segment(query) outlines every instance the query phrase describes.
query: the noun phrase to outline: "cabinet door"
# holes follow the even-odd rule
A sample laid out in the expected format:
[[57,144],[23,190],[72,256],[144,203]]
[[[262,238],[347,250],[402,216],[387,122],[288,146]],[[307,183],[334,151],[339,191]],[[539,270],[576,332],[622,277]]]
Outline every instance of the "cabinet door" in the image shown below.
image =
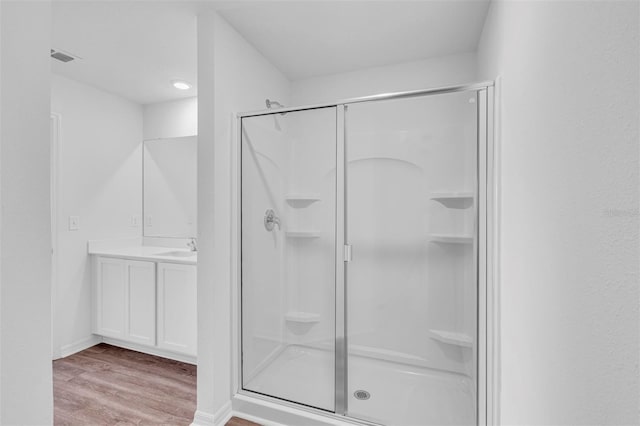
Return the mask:
[[158,347],[180,353],[197,356],[197,311],[196,266],[165,263],[158,263]]
[[156,337],[156,329],[155,325],[156,315],[156,296],[155,263],[151,262],[137,261],[126,261],[127,279],[127,283],[126,304],[127,308],[126,323],[126,332],[124,338],[129,341],[146,345],[155,345]]
[[95,326],[94,333],[109,337],[120,338],[124,338],[126,310],[126,284],[125,261],[121,259],[106,258],[98,257],[96,261],[96,298],[95,303],[96,311]]

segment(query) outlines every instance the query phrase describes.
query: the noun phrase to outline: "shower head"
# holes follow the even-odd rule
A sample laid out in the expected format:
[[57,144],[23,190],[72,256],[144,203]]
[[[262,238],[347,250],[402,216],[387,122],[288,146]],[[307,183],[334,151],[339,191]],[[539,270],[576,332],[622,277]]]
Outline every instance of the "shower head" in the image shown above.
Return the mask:
[[268,109],[270,109],[275,106],[276,107],[280,108],[284,108],[285,106],[280,103],[279,102],[268,99],[265,99],[265,103]]

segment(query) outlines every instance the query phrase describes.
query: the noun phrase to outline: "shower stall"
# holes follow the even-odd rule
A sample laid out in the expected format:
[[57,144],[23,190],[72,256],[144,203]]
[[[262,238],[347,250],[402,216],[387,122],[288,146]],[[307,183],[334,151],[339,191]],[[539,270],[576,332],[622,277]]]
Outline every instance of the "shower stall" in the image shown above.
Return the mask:
[[487,257],[488,251],[487,224],[492,130],[493,86],[488,84],[381,95],[326,104],[239,114],[238,195],[238,392],[242,395],[355,424],[416,425],[473,425],[486,423],[487,375]]

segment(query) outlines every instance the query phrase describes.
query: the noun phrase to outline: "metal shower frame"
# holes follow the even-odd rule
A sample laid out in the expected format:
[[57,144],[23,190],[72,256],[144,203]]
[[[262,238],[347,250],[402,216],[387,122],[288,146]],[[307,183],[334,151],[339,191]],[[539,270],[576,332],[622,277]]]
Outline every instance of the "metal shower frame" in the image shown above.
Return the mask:
[[[498,342],[496,317],[497,291],[494,287],[497,259],[496,241],[497,229],[495,221],[497,206],[495,172],[496,167],[494,146],[495,96],[494,81],[414,91],[388,93],[319,104],[245,112],[236,114],[237,123],[233,149],[235,172],[233,176],[233,207],[232,252],[233,256],[232,275],[233,294],[232,355],[233,368],[231,393],[268,402],[273,402],[289,408],[326,417],[328,421],[359,425],[379,425],[375,423],[347,416],[347,369],[346,300],[346,269],[345,254],[342,248],[346,246],[346,167],[345,148],[347,128],[347,111],[350,104],[419,97],[467,91],[476,93],[478,105],[477,130],[477,152],[478,236],[475,249],[478,278],[477,413],[478,425],[492,425],[497,423],[497,346]],[[337,113],[336,130],[336,165],[336,266],[335,287],[336,291],[335,324],[335,413],[252,392],[242,388],[241,289],[241,155],[242,119],[252,117],[323,108],[335,107]]]

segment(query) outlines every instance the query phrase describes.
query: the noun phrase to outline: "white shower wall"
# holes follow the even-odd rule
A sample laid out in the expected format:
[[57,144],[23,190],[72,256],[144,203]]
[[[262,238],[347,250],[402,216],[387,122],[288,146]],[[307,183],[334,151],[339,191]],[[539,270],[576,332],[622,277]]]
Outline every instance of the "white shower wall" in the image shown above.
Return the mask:
[[[303,105],[396,91],[414,90],[473,82],[476,78],[476,53],[464,53],[412,62],[292,81],[292,105]],[[437,107],[432,111],[400,109],[393,116],[381,117],[371,116],[371,123],[399,121],[409,123],[419,120],[414,114],[430,114],[435,129],[444,129],[437,125],[443,121],[451,124],[439,134],[430,136],[437,142],[440,158],[429,157],[421,167],[431,169],[429,176],[422,176],[422,180],[429,180],[430,191],[470,191],[475,174],[464,173],[465,170],[475,171],[475,153],[458,145],[446,143],[459,136],[449,130],[459,127],[459,118],[451,111],[439,112]],[[415,214],[413,221],[399,219],[385,225],[397,239],[401,239],[400,234],[415,234],[423,242],[431,222],[439,233],[472,233],[471,210],[452,210],[433,202],[428,202],[425,196],[415,198],[415,204],[406,208],[407,212],[429,213],[424,215]],[[405,330],[401,333],[389,332],[387,338],[396,342],[390,345],[389,351],[409,354],[417,350],[437,366],[454,371],[469,371],[470,354],[455,348],[440,347],[427,337],[429,327],[416,324],[417,330]],[[449,299],[461,299],[457,313],[448,312],[445,306],[435,303],[427,310],[433,327],[463,330],[475,330],[475,306],[472,301],[476,294],[453,294],[455,285],[436,290],[444,294],[451,293]],[[384,135],[384,130],[372,128],[369,135],[362,133],[354,136],[358,138],[374,137],[379,156],[403,157],[411,160],[422,153],[414,151],[425,148],[425,144],[416,139],[409,143],[414,152],[399,152],[395,142],[420,135],[413,135],[410,128],[403,134]],[[437,248],[431,247],[431,261],[435,266],[428,269],[429,280],[438,282],[438,274],[451,275],[451,270],[470,270],[473,256],[453,257],[437,253]],[[320,313],[321,319],[332,315],[325,297],[317,297],[318,282],[312,278],[304,281],[298,293],[308,294],[309,312]],[[316,345],[334,337],[326,321],[322,321],[301,335],[289,332],[287,342],[312,342]],[[309,150],[307,155],[296,153],[297,180],[320,173],[304,174],[319,164],[313,151],[315,144],[312,140],[298,146]],[[363,331],[351,338],[355,345],[365,348],[376,347],[375,340],[382,337],[377,333],[369,334]],[[417,180],[408,178],[401,182],[385,182],[393,189],[404,183],[417,186],[412,189],[404,186],[403,191],[419,191]],[[427,286],[417,285],[417,293],[413,293],[414,285],[407,289],[419,300],[429,291]],[[348,194],[361,202],[372,202],[372,198],[362,194]],[[472,131],[474,115],[466,117],[465,132]],[[321,126],[323,121],[310,119],[303,124],[308,127]],[[383,291],[373,298],[380,301],[391,295]],[[467,282],[475,277],[456,276],[456,281]],[[419,233],[408,223],[414,224],[421,219]],[[453,316],[463,312],[461,322],[455,323]],[[383,200],[382,205],[393,210],[394,204]],[[312,206],[304,217],[309,221],[313,210]],[[399,230],[397,224],[408,226],[403,230]],[[363,317],[374,319],[371,312]],[[388,318],[399,318],[390,312]],[[399,297],[401,292],[396,290],[395,298]],[[366,292],[376,293],[371,287]],[[401,304],[396,308],[402,312]],[[476,106],[468,105],[474,111]]]
[[[354,335],[350,337],[353,349],[368,353],[374,352],[381,356],[381,349],[387,349],[387,358],[429,365],[433,367],[472,374],[471,353],[468,349],[440,344],[429,338],[429,330],[458,330],[471,337],[475,332],[475,291],[470,294],[469,283],[476,279],[461,272],[473,269],[472,256],[450,256],[440,247],[426,246],[429,251],[429,262],[419,276],[410,277],[404,289],[389,287],[384,284],[384,278],[372,276],[370,281],[362,275],[363,289],[351,288],[368,300],[361,300],[364,311],[352,320]],[[432,112],[404,107],[391,116],[370,116],[370,134],[359,133],[352,136],[363,140],[369,138],[371,143],[347,142],[348,147],[377,147],[377,156],[399,157],[413,162],[429,144],[407,126],[405,133],[385,134],[384,128],[375,129],[375,123],[398,121],[408,123],[420,121],[414,114],[429,114],[434,131],[439,128],[441,133],[430,136],[438,145],[429,147],[439,151],[439,160],[429,154],[419,168],[430,171],[427,175],[400,167],[397,181],[384,181],[390,197],[398,190],[424,193],[400,211],[391,200],[375,196],[376,188],[369,188],[369,193],[350,193],[351,202],[372,203],[390,211],[378,211],[383,216],[394,219],[377,226],[389,230],[389,237],[397,241],[407,238],[424,243],[428,232],[451,234],[472,232],[471,210],[453,210],[428,200],[426,193],[441,191],[462,192],[472,190],[471,179],[476,176],[463,170],[475,171],[475,153],[455,144],[447,144],[459,136],[455,132],[457,116],[452,110],[444,112],[435,107]],[[463,53],[453,55],[300,80],[292,82],[292,103],[296,105],[312,104],[383,93],[465,84],[476,80],[476,53]],[[413,307],[422,319],[417,322],[406,321],[402,312],[407,312],[400,298],[408,293],[413,304],[428,300],[430,304]],[[374,172],[376,165],[351,163],[352,171],[358,173]],[[379,307],[384,300],[395,300],[384,314],[380,316]],[[375,226],[364,214],[358,219],[363,228]],[[465,118],[465,132],[471,131],[473,116]],[[451,311],[443,300],[452,301],[457,308]],[[317,337],[328,335],[318,330],[324,326],[321,322],[317,327]],[[401,258],[390,270],[403,267]],[[405,151],[399,151],[397,144],[405,141]],[[372,154],[351,152],[353,158]],[[421,278],[432,283],[426,286],[420,283]],[[438,126],[443,121],[449,123],[447,127]],[[354,255],[357,259],[358,247],[354,247]],[[417,355],[419,359],[411,359],[410,354]],[[385,319],[391,320],[378,328]],[[348,122],[351,129],[356,123]],[[367,331],[376,328],[377,332]]]
[[291,121],[288,142],[290,153],[288,185],[285,196],[301,196],[318,197],[317,201],[311,203],[285,202],[287,227],[290,231],[319,232],[318,239],[287,238],[286,262],[288,270],[287,291],[287,312],[319,315],[319,323],[286,322],[286,342],[320,345],[332,351],[335,337],[335,260],[336,196],[336,108],[332,107],[298,113]]
[[[432,198],[444,194],[474,194],[476,190],[476,96],[474,91],[437,96],[351,105],[347,114],[346,148],[347,154],[347,243],[352,244],[353,261],[348,264],[347,285],[347,303],[350,352],[357,354],[363,351],[369,355],[398,362],[473,375],[473,348],[476,342],[477,286],[473,244],[442,244],[433,241],[433,236],[464,236],[472,238],[476,231],[474,223],[476,204],[460,209],[446,207]],[[443,342],[436,333],[453,333],[466,342]]]

